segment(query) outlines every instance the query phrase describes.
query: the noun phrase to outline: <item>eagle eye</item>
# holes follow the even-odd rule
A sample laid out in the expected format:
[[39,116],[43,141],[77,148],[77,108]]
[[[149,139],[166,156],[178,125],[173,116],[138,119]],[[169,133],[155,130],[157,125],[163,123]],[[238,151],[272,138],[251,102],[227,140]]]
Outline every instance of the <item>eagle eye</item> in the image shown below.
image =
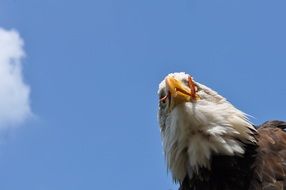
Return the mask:
[[170,96],[170,92],[169,91],[166,95],[163,91],[163,93],[161,93],[160,98],[160,103],[161,101],[164,105],[167,101],[167,100]]

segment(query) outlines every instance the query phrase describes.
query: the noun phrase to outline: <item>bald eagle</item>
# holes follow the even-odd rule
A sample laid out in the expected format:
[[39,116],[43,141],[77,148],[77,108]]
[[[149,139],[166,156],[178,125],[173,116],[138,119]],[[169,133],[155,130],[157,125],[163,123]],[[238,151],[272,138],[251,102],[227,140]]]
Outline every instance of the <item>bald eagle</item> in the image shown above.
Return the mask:
[[247,115],[235,107],[223,97],[213,90],[204,85],[194,81],[192,77],[185,73],[171,73],[160,83],[158,92],[159,98],[159,109],[158,114],[163,147],[167,165],[172,174],[173,180],[181,185],[179,190],[281,190],[286,189],[286,132],[284,131],[286,127],[286,122],[280,121],[269,121],[257,127],[252,124],[248,119]]

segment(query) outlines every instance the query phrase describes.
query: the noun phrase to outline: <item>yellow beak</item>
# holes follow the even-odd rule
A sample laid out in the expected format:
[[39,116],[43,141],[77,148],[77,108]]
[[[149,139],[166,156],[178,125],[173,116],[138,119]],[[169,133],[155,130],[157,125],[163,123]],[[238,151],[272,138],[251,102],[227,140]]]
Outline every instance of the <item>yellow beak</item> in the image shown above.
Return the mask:
[[173,100],[173,106],[179,103],[185,102],[194,101],[199,99],[199,96],[196,94],[194,85],[191,78],[189,78],[189,86],[186,85],[182,82],[178,80],[171,76],[170,76],[165,79],[165,81],[171,96]]
[[176,100],[185,102],[190,101],[192,97],[192,93],[190,88],[189,88],[180,81],[176,79],[173,77],[167,77],[165,80],[167,86],[170,92],[171,97],[175,99]]

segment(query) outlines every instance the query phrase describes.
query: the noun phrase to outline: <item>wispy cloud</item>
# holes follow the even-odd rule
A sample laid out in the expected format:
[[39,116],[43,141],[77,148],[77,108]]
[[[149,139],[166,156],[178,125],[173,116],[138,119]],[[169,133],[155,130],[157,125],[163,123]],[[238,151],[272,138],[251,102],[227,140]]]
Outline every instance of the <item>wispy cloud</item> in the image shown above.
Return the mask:
[[25,54],[23,48],[23,41],[17,31],[11,30],[6,30],[0,27],[0,128],[10,126],[14,126],[21,123],[30,116],[32,115],[29,99],[30,89],[28,85],[23,81],[22,70],[22,65],[21,61]]

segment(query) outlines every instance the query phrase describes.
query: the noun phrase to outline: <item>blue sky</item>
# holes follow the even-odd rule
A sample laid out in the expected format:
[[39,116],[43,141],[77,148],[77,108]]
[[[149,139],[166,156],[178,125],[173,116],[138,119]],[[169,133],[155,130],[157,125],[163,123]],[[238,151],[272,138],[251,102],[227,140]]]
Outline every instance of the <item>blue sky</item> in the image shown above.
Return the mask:
[[180,1],[162,0],[147,0],[143,1],[129,0],[83,0],[79,1],[55,0],[44,1],[32,0],[0,0],[0,27],[8,31],[15,30],[24,42],[25,57],[21,62],[23,70],[23,83],[30,88],[29,101],[33,117],[23,122],[3,127],[0,137],[0,189],[7,190],[68,190],[91,189],[144,190],[148,189],[175,190],[176,188],[167,172],[162,151],[156,113],[157,109],[157,86],[167,73],[178,71],[184,71],[193,75],[196,80],[209,86],[227,98],[240,109],[253,116],[252,122],[258,124],[270,119],[285,119],[286,95],[285,75],[286,49],[285,1],[243,0],[239,1],[227,0],[184,0]]

